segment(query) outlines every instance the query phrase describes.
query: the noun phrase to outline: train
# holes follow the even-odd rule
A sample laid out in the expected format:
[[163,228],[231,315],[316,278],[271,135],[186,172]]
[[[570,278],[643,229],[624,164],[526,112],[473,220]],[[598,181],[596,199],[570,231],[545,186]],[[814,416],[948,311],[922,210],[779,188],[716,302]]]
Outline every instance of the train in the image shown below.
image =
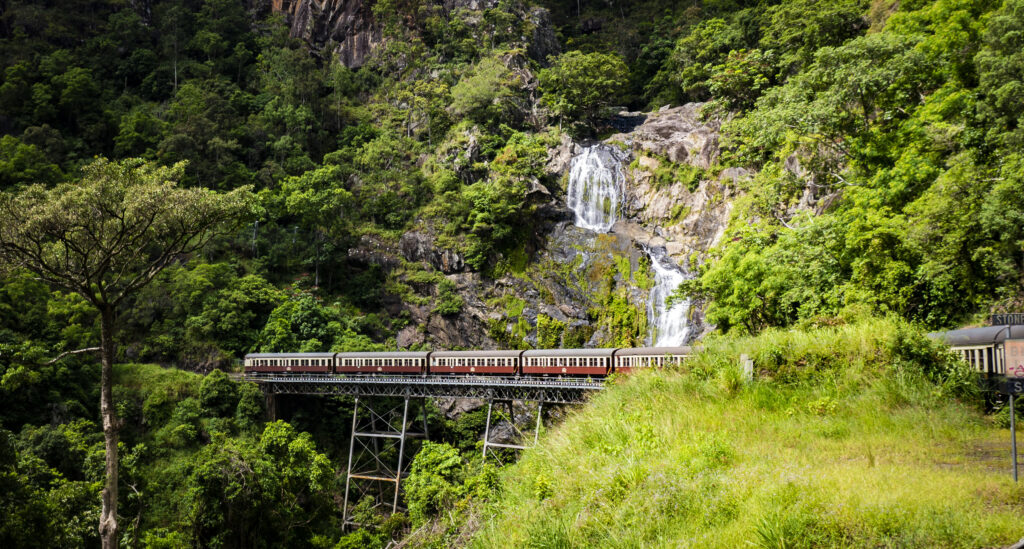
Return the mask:
[[476,375],[521,376],[605,376],[615,373],[628,373],[635,370],[658,368],[680,363],[692,353],[691,347],[674,347],[526,350],[424,351],[308,353],[251,353],[244,356],[244,370],[247,375],[318,375],[335,374],[358,375]]
[[1005,341],[1024,339],[1024,326],[1004,325],[961,329],[944,332],[932,332],[929,336],[948,345],[952,351],[973,367],[983,378],[999,379],[1006,375],[1005,352]]

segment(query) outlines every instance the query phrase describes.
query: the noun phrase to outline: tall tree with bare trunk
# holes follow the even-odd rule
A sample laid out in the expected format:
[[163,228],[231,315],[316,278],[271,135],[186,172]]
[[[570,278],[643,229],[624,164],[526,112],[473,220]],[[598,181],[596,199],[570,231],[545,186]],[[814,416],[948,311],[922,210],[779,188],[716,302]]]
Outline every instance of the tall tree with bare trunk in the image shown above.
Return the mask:
[[116,356],[115,337],[117,314],[127,298],[153,280],[161,270],[182,257],[199,250],[213,238],[235,229],[253,208],[253,194],[248,187],[221,194],[204,188],[184,188],[177,185],[184,171],[184,163],[165,168],[135,158],[113,162],[99,158],[84,168],[79,181],[54,186],[32,185],[18,191],[0,195],[0,269],[26,268],[53,286],[79,293],[100,312],[101,324],[101,412],[105,443],[105,479],[99,528],[103,549],[117,548],[118,450],[119,423],[112,396],[112,367]]

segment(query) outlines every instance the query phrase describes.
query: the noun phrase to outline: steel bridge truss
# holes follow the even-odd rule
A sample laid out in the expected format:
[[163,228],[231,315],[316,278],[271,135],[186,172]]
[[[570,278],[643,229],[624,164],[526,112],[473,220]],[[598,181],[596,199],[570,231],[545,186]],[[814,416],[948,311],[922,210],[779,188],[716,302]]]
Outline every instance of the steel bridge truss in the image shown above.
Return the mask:
[[367,497],[372,498],[372,508],[390,508],[391,514],[399,511],[401,485],[412,457],[418,449],[419,442],[428,438],[426,400],[421,401],[422,432],[414,429],[415,413],[410,417],[410,397],[405,397],[398,403],[379,399],[362,401],[356,396],[354,405],[343,509],[343,517],[346,525],[359,526],[349,510],[350,493],[358,503]]
[[516,421],[513,401],[507,401],[508,411],[508,423],[513,431],[513,443],[499,443],[491,441],[492,412],[495,402],[490,399],[487,404],[487,416],[483,441],[483,459],[486,463],[489,450],[492,457],[500,465],[504,465],[503,458],[507,458],[510,453],[514,453],[537,445],[542,425],[543,401],[536,402],[536,415],[531,444],[529,441],[531,437],[519,429]]
[[258,382],[267,394],[348,395],[359,397],[473,398],[494,401],[507,401],[516,400],[560,404],[580,402],[586,399],[588,394],[603,388],[603,378],[559,378],[437,375],[429,376],[373,375],[363,376],[326,375],[274,376],[246,375],[245,380]]
[[[436,375],[429,376],[373,375],[364,376],[324,375],[250,375],[244,375],[244,380],[257,382],[267,396],[269,413],[275,414],[277,394],[355,396],[342,515],[346,526],[360,526],[349,500],[357,504],[370,497],[373,509],[386,509],[392,513],[405,510],[400,506],[402,485],[412,458],[428,435],[426,399],[439,397],[483,399],[488,409],[482,448],[484,461],[491,458],[500,464],[524,449],[536,445],[541,430],[544,404],[564,404],[582,402],[590,393],[603,389],[603,378],[562,378]],[[531,433],[525,433],[517,426],[514,401],[536,402],[536,418],[528,420],[535,425]],[[493,428],[506,419],[512,431],[510,441],[495,442]],[[495,413],[495,404],[507,403],[507,418]],[[409,407],[413,399],[420,400],[418,410]]]

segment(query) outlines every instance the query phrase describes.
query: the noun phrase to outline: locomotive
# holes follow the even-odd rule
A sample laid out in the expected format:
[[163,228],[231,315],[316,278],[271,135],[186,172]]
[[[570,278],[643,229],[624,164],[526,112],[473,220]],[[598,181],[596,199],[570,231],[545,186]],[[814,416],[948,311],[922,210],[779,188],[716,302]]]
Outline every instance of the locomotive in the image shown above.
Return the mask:
[[304,353],[251,353],[244,357],[245,374],[260,375],[318,375],[329,374],[374,375],[444,375],[563,376],[605,376],[612,373],[662,367],[680,363],[693,352],[690,347],[645,347],[641,348],[563,349],[515,351],[503,350],[479,351],[427,351]]

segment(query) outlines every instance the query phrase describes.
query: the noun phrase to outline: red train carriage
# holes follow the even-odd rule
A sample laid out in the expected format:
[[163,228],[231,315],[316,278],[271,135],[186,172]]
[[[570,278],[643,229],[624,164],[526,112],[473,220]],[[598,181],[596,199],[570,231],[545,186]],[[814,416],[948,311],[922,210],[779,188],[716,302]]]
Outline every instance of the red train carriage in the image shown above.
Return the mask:
[[507,351],[497,350],[495,351],[437,351],[430,353],[430,363],[429,370],[430,374],[463,373],[498,374],[513,375],[517,373],[521,355],[524,351]]
[[614,357],[614,372],[627,373],[635,369],[640,370],[651,368],[657,368],[680,363],[692,354],[691,347],[659,347],[621,348],[616,351]]
[[244,372],[249,373],[331,373],[333,366],[335,353],[254,353],[245,355],[244,362]]
[[335,373],[366,373],[389,374],[424,374],[429,352],[350,352],[336,354]]
[[611,372],[613,356],[616,349],[554,349],[552,350],[531,350],[523,352],[521,360],[521,373],[526,374],[569,375],[606,375]]

